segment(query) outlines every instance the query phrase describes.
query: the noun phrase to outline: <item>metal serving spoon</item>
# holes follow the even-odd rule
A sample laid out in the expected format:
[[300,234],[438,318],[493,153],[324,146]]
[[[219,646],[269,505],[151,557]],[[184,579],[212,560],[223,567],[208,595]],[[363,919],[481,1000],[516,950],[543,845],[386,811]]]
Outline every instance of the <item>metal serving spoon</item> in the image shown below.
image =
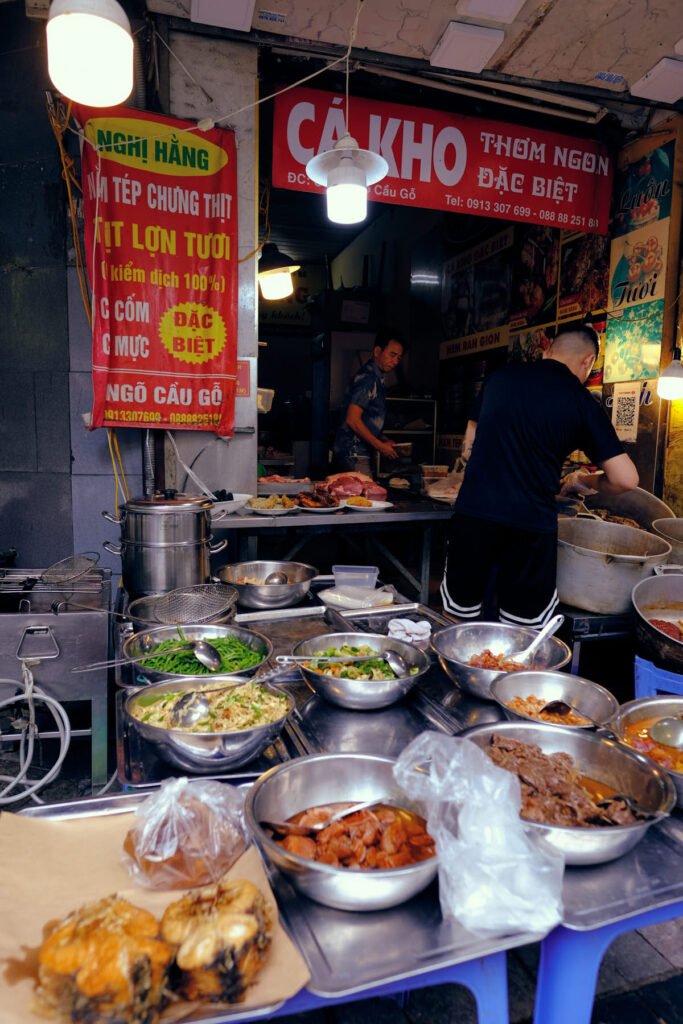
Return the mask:
[[403,677],[409,674],[410,669],[406,661],[398,652],[390,649],[384,651],[376,652],[371,655],[361,656],[345,655],[325,656],[309,655],[305,656],[283,655],[277,656],[275,660],[280,664],[299,664],[314,661],[325,661],[337,663],[342,662],[359,662],[377,659],[385,660],[396,676]]
[[658,743],[677,749],[683,749],[683,719],[676,717],[663,717],[655,722],[648,731],[651,739]]
[[[190,640],[174,648],[168,649],[156,654],[152,651],[147,654],[142,654],[134,658],[127,658],[98,662],[72,669],[73,672],[84,672],[126,664],[143,662],[148,659],[186,650],[190,650],[196,659],[212,672],[216,672],[221,668],[222,658],[218,650],[206,640]],[[150,649],[149,641],[145,638],[140,642],[143,650]]]
[[264,580],[264,584],[268,585],[287,584],[289,581],[287,574],[281,570],[268,574]]
[[321,831],[331,824],[352,814],[385,802],[380,798],[373,799],[361,802],[333,813],[324,820],[308,825],[297,824],[286,821],[262,820],[258,822],[261,827],[266,828],[283,835],[292,835],[307,836]]
[[617,736],[600,722],[594,719],[583,711],[563,700],[551,700],[540,709],[539,714],[546,712],[563,716],[567,715],[572,712],[585,719],[592,725],[607,733],[613,738],[619,740]]
[[558,630],[564,621],[564,617],[561,613],[551,619],[539,632],[527,648],[518,653],[514,653],[508,656],[516,662],[524,663],[531,661],[535,653],[544,641]]

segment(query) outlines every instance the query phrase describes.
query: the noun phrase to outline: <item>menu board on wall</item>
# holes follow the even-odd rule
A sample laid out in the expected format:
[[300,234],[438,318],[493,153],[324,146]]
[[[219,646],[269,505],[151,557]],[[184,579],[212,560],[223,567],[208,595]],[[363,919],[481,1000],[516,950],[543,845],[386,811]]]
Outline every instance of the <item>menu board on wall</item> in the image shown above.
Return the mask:
[[605,235],[562,232],[560,279],[558,301],[558,320],[584,318],[592,313],[606,308],[609,277],[609,238]]
[[87,267],[91,278],[93,321],[93,427],[147,427],[210,430],[226,436],[232,433],[237,369],[237,227],[236,150],[234,132],[217,129],[197,133],[195,125],[153,113],[119,108],[104,111],[78,107],[73,112],[83,128],[82,171]]
[[515,256],[513,268],[513,287],[510,320],[511,328],[550,323],[556,319],[560,242],[560,232],[556,229],[531,224],[515,226]]
[[513,243],[513,229],[509,228],[458,254],[444,263],[442,270],[442,320],[444,333],[447,339],[461,338],[488,332],[506,322],[509,316],[511,287],[511,247]]
[[620,172],[615,183],[614,216],[614,237],[611,245],[607,335],[604,378],[606,383],[653,379],[658,375],[664,318],[664,301],[670,222],[674,143],[670,142],[645,154]]

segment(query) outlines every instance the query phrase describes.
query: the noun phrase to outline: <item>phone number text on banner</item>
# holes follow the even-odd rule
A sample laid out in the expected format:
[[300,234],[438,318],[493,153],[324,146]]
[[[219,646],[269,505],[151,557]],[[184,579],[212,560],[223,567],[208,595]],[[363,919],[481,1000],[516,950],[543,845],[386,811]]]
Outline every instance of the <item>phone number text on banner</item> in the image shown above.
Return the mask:
[[93,427],[126,426],[208,430],[227,436],[233,433],[237,356],[237,215],[236,152],[234,132],[218,129],[199,133],[192,124],[156,114],[122,108],[101,111],[78,107],[73,112],[83,128],[82,171],[87,266],[93,291]]
[[[384,156],[390,168],[386,177],[367,191],[371,200],[602,233],[607,233],[614,162],[603,144],[566,135],[440,111],[352,97],[349,130],[360,146]],[[301,87],[275,98],[273,153],[273,186],[320,193],[305,173],[306,162],[318,153],[331,149],[344,134],[344,104],[340,95]]]

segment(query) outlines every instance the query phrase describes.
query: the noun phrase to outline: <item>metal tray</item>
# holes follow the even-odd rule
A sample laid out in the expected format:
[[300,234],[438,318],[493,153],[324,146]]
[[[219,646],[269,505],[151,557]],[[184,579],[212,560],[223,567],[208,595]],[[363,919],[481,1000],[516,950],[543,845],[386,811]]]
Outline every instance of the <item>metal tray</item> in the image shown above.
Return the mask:
[[[358,993],[375,985],[403,979],[539,940],[542,935],[527,933],[492,939],[478,939],[452,920],[442,920],[436,882],[413,900],[390,910],[360,914],[333,910],[319,905],[297,894],[286,880],[266,866],[285,926],[306,961],[311,973],[310,991],[325,998]],[[147,794],[135,793],[30,808],[20,813],[45,819],[87,818],[134,812]],[[269,1016],[282,1006],[282,1002],[245,1011],[220,1011],[220,1015],[193,1016],[200,1024],[216,1024],[227,1019],[231,1022]]]

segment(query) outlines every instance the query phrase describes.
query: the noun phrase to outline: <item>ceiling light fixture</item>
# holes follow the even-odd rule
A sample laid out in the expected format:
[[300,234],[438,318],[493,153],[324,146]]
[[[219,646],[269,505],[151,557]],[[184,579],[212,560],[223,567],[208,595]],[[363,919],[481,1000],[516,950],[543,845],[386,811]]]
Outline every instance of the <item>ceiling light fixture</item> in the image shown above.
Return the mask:
[[459,15],[507,23],[513,22],[526,0],[458,0],[456,10]]
[[320,153],[309,160],[306,165],[306,173],[313,182],[326,188],[327,217],[333,222],[347,225],[362,222],[367,217],[367,187],[383,179],[388,171],[388,163],[383,157],[369,150],[361,149],[349,132],[349,58],[355,36],[360,8],[359,2],[351,32],[346,55],[345,78],[345,114],[344,133],[331,150]]
[[263,247],[258,266],[258,280],[263,300],[276,301],[289,297],[294,291],[292,274],[300,269],[300,265],[295,262],[290,256],[281,252],[274,243],[266,243]]
[[683,399],[683,366],[681,363],[681,350],[677,345],[673,352],[673,358],[671,364],[662,371],[659,378],[657,386],[657,393],[660,398],[670,400]]
[[661,59],[642,77],[629,88],[632,96],[643,98],[666,103],[676,103],[683,95],[683,60],[665,57]]
[[49,12],[46,32],[49,76],[56,89],[68,99],[94,107],[110,107],[124,102],[133,90],[134,46],[128,18],[123,9],[115,0],[53,0]]
[[486,27],[463,22],[451,21],[430,55],[429,62],[431,66],[475,73],[480,73],[486,66],[505,38],[505,32],[501,29]]

